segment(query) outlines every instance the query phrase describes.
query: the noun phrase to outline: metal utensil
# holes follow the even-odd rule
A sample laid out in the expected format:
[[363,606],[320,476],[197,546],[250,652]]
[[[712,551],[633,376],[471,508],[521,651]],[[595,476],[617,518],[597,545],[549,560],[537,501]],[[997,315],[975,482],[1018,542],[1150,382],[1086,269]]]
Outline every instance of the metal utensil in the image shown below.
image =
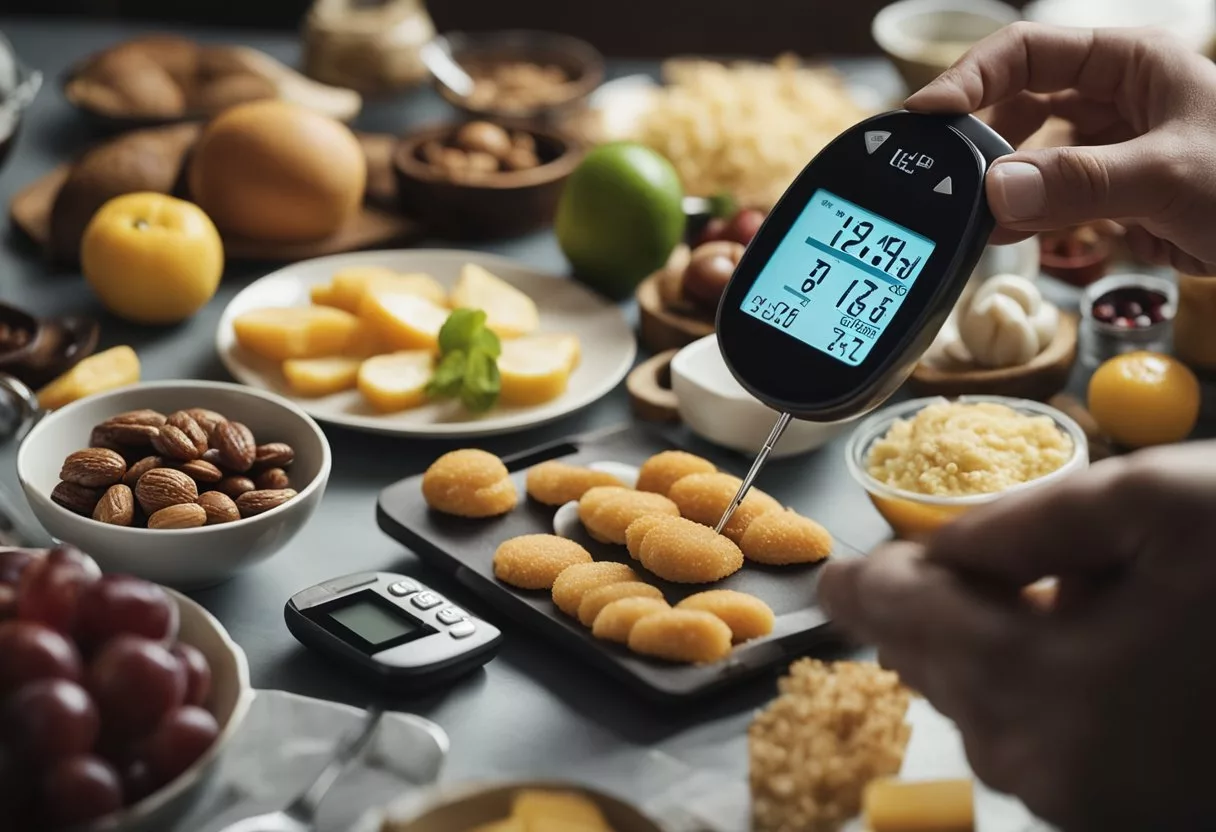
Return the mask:
[[324,797],[350,766],[358,760],[366,750],[381,724],[383,710],[379,707],[372,707],[368,711],[361,729],[337,745],[334,755],[312,784],[287,806],[283,809],[239,820],[225,827],[219,832],[315,832],[317,811]]
[[734,497],[717,524],[715,531],[720,534],[744,499],[767,460],[773,448],[787,427],[792,417],[790,413],[781,413],[778,419],[757,455]]
[[421,48],[420,57],[424,65],[440,82],[461,98],[466,98],[474,92],[474,80],[452,57],[446,39],[437,36]]

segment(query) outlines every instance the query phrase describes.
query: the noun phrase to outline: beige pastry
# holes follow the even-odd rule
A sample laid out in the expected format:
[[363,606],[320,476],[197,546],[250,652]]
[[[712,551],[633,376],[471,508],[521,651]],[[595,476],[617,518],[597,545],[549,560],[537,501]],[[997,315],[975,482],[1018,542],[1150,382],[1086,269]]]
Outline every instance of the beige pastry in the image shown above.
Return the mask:
[[626,543],[625,532],[631,522],[639,517],[650,514],[663,514],[678,518],[680,510],[670,499],[658,494],[637,491],[617,486],[598,486],[587,491],[579,501],[579,517],[589,534],[597,541],[622,545]]
[[518,499],[516,488],[505,466],[498,457],[479,449],[462,449],[445,453],[427,469],[422,480],[422,491],[427,504],[432,508],[443,513],[472,518],[483,518],[504,514],[514,509]]

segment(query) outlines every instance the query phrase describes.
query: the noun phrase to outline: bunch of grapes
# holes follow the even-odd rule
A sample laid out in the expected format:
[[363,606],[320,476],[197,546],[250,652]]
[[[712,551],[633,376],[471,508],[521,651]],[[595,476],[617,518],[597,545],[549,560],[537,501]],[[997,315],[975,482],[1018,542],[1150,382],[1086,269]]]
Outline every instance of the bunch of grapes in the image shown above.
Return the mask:
[[59,546],[43,554],[26,550],[0,550],[0,818],[17,820],[9,829],[58,829],[92,821],[136,802],[186,771],[214,742],[220,729],[207,707],[212,675],[205,657],[196,648],[177,641],[177,605],[159,585],[124,575],[102,575],[94,560],[71,546]]

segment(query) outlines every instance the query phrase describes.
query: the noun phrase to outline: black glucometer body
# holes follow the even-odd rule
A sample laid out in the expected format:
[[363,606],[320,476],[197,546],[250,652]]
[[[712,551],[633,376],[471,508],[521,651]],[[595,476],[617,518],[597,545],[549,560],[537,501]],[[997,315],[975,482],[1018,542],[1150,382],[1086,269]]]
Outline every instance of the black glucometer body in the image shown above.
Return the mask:
[[987,202],[983,180],[990,164],[1013,149],[984,123],[969,115],[933,115],[896,111],[865,120],[835,139],[811,161],[778,202],[747,249],[721,299],[716,324],[720,348],[730,371],[749,392],[778,412],[809,421],[834,421],[863,414],[881,404],[906,379],[949,315],[983,251],[995,223]]

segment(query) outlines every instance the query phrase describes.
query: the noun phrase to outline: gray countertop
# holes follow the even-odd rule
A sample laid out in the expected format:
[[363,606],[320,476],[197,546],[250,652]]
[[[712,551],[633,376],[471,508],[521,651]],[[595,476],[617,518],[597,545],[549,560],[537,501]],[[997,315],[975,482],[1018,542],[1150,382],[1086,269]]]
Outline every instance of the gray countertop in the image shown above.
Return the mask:
[[[460,444],[377,437],[326,427],[335,457],[328,493],[309,527],[283,553],[222,585],[194,596],[220,619],[248,654],[254,684],[363,706],[376,694],[299,645],[283,625],[282,606],[291,594],[318,581],[358,570],[396,571],[417,576],[503,627],[507,641],[497,660],[447,690],[419,698],[395,697],[390,705],[431,718],[449,733],[453,745],[446,778],[543,775],[591,776],[599,760],[645,759],[644,749],[655,748],[693,765],[745,771],[745,730],[752,711],[774,695],[773,678],[761,679],[694,707],[661,711],[545,642],[496,617],[453,584],[440,578],[377,528],[373,515],[379,489],[421,470],[440,453]],[[96,314],[103,322],[103,346],[131,343],[140,355],[146,379],[193,378],[228,379],[213,350],[214,331],[224,305],[243,287],[272,268],[231,264],[216,299],[194,319],[172,329],[141,329],[111,318],[100,310],[78,273],[52,273],[18,232],[10,230],[0,250],[0,298],[42,315],[70,312]],[[5,205],[17,190],[98,138],[91,123],[64,102],[57,85],[68,64],[106,45],[140,33],[133,26],[0,19],[0,27],[25,61],[45,73],[45,87],[32,107],[12,159],[0,174],[0,200]],[[760,483],[829,525],[854,546],[865,549],[888,535],[888,529],[843,469],[841,442],[809,456],[772,465]],[[503,455],[565,436],[624,422],[631,417],[623,385],[597,404],[545,428],[478,443]],[[447,114],[441,102],[426,89],[392,101],[369,104],[357,127],[397,132]],[[484,248],[560,274],[567,269],[551,234],[544,233]],[[194,37],[245,42],[293,63],[298,48],[289,36],[191,31]],[[11,503],[25,508],[14,475],[14,442],[0,448],[0,488]],[[884,64],[862,63],[853,66],[889,90],[898,82]],[[654,70],[657,64],[614,64],[614,74]]]

